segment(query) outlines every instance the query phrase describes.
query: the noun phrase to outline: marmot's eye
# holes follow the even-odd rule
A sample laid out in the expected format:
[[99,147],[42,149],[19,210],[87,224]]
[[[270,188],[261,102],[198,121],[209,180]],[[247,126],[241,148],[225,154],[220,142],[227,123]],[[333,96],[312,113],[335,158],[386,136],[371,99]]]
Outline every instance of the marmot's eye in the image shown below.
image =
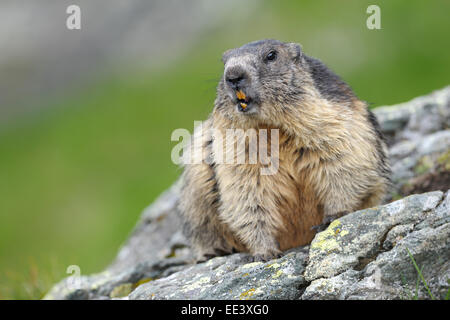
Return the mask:
[[277,57],[277,52],[273,50],[271,51],[267,54],[266,59],[268,61],[272,61],[276,59]]

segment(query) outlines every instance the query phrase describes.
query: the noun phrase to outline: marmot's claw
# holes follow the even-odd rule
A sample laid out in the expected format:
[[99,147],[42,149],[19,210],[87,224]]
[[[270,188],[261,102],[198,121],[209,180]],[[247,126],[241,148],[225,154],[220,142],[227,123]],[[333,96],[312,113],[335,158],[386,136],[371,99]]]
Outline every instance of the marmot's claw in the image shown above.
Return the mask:
[[254,256],[253,255],[254,262],[266,262],[272,259],[272,257],[275,258],[271,255],[263,254],[258,254]]
[[228,255],[234,252],[233,251],[232,249],[229,250],[221,249],[218,248],[214,250],[216,256],[223,256]]
[[241,261],[244,265],[245,264],[249,263],[254,262],[254,257],[252,255],[248,254],[242,257],[241,256]]
[[254,261],[257,262],[266,262],[275,259],[279,258],[283,255],[280,253],[268,253],[264,254],[256,254],[254,257]]
[[202,263],[207,261],[208,260],[212,258],[210,255],[204,254],[206,255],[200,256],[202,257],[197,257],[194,262],[196,264]]
[[328,227],[331,222],[332,221],[328,221],[321,224],[310,227],[312,228],[310,229],[316,231],[316,233],[322,232],[323,231]]
[[315,230],[318,233],[324,231],[331,223],[333,221],[349,213],[349,211],[341,211],[343,212],[339,212],[332,217],[326,217],[321,224],[314,226],[311,227],[311,230]]
[[217,248],[213,250],[213,252],[204,253],[196,259],[195,263],[201,263],[211,259],[215,257],[227,255],[233,252],[222,249]]

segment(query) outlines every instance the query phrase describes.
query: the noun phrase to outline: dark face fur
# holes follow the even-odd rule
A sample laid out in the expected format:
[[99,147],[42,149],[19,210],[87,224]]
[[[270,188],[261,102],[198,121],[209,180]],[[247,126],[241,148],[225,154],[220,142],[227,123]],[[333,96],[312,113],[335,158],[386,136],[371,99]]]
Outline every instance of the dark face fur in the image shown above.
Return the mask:
[[228,50],[223,54],[224,74],[219,84],[216,102],[216,110],[223,113],[226,117],[236,119],[248,118],[266,119],[284,105],[290,105],[298,101],[302,94],[302,84],[305,78],[305,72],[302,67],[302,54],[300,46],[294,43],[285,43],[275,40],[264,40],[249,43],[239,48]]

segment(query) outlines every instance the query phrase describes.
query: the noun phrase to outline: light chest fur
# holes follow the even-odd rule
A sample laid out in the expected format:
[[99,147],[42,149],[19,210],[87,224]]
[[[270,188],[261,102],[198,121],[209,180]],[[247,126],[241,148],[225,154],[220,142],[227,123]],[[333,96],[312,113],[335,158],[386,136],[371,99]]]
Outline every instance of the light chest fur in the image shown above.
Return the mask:
[[[311,227],[321,224],[323,217],[323,208],[319,201],[314,187],[310,182],[314,180],[313,176],[317,174],[313,168],[309,169],[303,158],[304,150],[295,145],[293,139],[288,137],[285,132],[279,130],[279,149],[277,169],[273,174],[265,175],[261,173],[261,169],[268,166],[260,163],[249,164],[249,139],[245,139],[245,164],[238,164],[237,141],[234,156],[235,164],[217,163],[214,168],[216,175],[221,205],[219,212],[220,218],[226,226],[235,225],[235,232],[231,232],[237,237],[232,242],[238,242],[242,239],[247,240],[245,230],[249,223],[254,223],[256,228],[263,223],[269,227],[282,250],[309,243],[315,234]],[[270,127],[263,127],[267,132],[268,144],[268,156],[270,159],[271,134]],[[231,151],[224,149],[224,154]],[[264,138],[258,135],[256,139]],[[261,215],[260,220],[256,215]]]

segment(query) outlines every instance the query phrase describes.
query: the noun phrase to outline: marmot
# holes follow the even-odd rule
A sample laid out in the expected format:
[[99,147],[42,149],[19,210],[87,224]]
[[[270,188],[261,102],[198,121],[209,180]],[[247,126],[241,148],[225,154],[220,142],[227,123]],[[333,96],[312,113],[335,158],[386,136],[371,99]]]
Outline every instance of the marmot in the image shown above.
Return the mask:
[[[233,252],[249,252],[255,261],[265,261],[279,256],[283,250],[310,243],[316,232],[313,227],[349,212],[377,205],[383,197],[389,184],[390,169],[387,158],[387,148],[375,116],[368,108],[366,103],[358,99],[349,86],[320,61],[303,53],[301,46],[295,43],[286,43],[276,40],[262,40],[246,44],[239,48],[227,50],[223,55],[224,73],[217,87],[217,95],[213,112],[203,124],[201,133],[194,133],[191,143],[195,155],[204,160],[200,163],[186,164],[183,172],[179,209],[184,222],[183,229],[185,235],[190,241],[198,261]],[[249,163],[250,151],[249,142],[245,139],[245,163],[216,162],[217,142],[212,132],[216,130],[226,136],[227,129],[266,129],[268,140],[273,139],[272,129],[278,129],[279,150],[270,150],[270,154],[278,153],[278,166],[274,174],[262,174],[260,169],[268,165],[260,163]],[[260,139],[262,131],[256,131]]]

